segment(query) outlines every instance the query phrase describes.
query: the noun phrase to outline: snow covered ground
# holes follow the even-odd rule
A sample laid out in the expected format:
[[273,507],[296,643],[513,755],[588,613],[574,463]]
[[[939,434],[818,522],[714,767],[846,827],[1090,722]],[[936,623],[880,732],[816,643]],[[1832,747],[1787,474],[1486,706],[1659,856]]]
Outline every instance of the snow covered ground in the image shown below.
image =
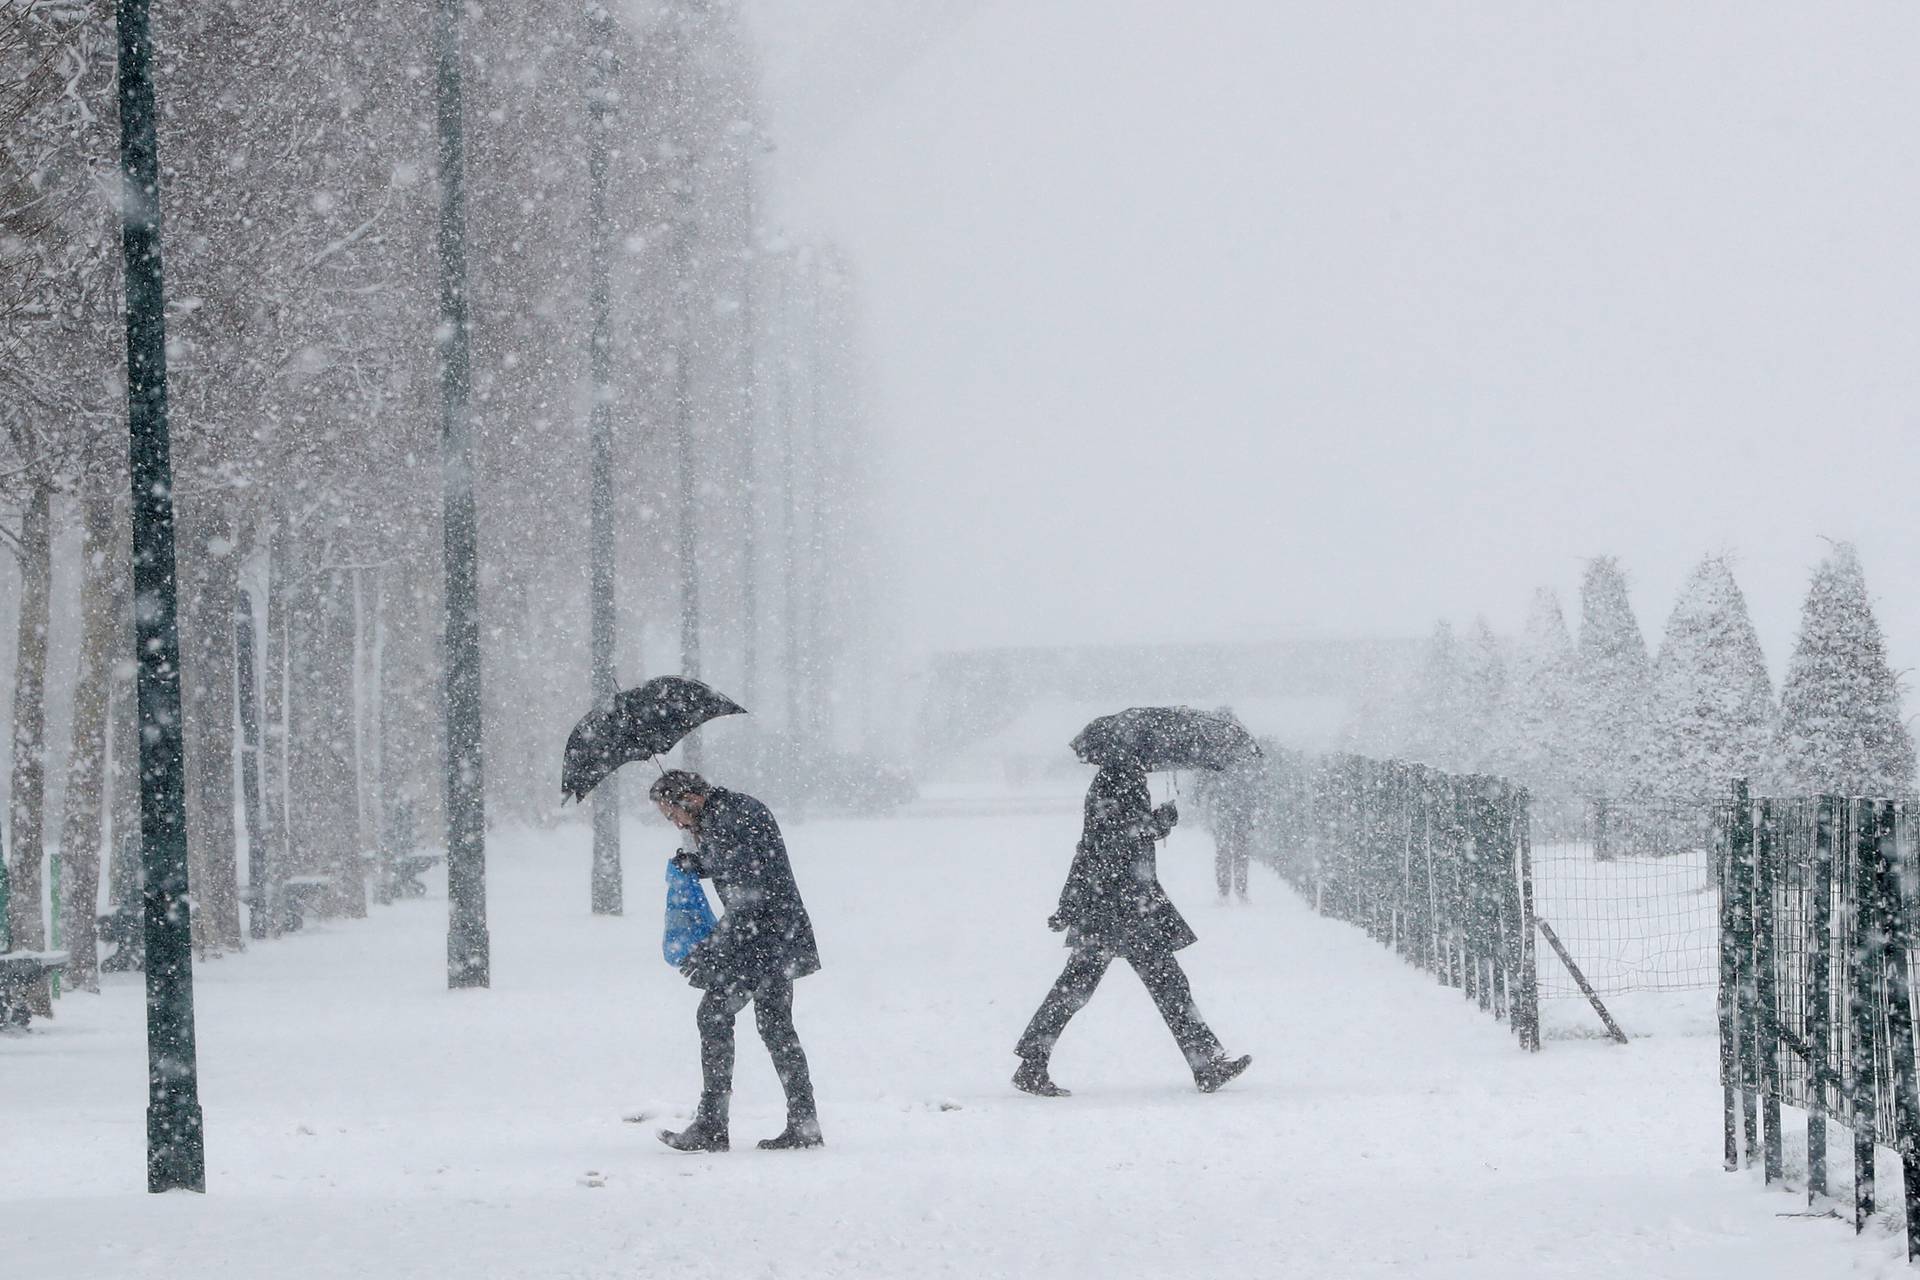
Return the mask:
[[[1139,984],[1119,969],[1060,1044],[1054,1073],[1076,1096],[1047,1102],[1012,1091],[1010,1046],[1064,957],[1044,923],[1077,830],[1072,807],[1002,812],[985,802],[883,821],[799,823],[789,834],[827,968],[797,986],[796,1022],[813,1061],[829,1147],[816,1153],[758,1153],[750,1143],[780,1129],[779,1087],[744,1016],[731,1155],[683,1157],[655,1143],[652,1130],[685,1114],[697,1091],[694,995],[658,957],[660,865],[674,843],[661,823],[629,826],[625,918],[587,915],[587,832],[497,834],[490,862],[493,989],[445,991],[443,899],[376,907],[367,921],[330,923],[198,968],[199,1062],[207,1126],[208,1195],[143,1193],[144,1046],[139,986],[120,977],[101,996],[71,995],[29,1035],[0,1036],[0,1258],[9,1277],[82,1278],[812,1276],[1786,1277],[1904,1275],[1901,1246],[1882,1223],[1860,1240],[1841,1221],[1796,1216],[1805,1200],[1720,1171],[1715,1050],[1708,1017],[1673,1020],[1628,1047],[1560,1037],[1531,1057],[1498,1025],[1350,928],[1316,918],[1273,877],[1256,870],[1252,908],[1214,906],[1208,837],[1182,830],[1162,855],[1163,878],[1204,939],[1183,954],[1204,1009],[1230,1049],[1255,1055],[1251,1072],[1220,1095],[1199,1096]],[[1553,1005],[1555,1024],[1579,1025],[1581,1010]]]

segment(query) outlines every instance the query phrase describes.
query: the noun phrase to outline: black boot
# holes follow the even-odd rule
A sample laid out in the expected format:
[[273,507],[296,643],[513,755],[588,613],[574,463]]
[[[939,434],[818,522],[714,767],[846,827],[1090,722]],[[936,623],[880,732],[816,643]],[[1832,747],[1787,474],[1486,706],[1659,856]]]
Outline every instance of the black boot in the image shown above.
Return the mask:
[[690,1153],[708,1152],[721,1153],[729,1151],[730,1145],[728,1130],[728,1100],[703,1097],[692,1123],[682,1131],[659,1130],[657,1136],[662,1143],[678,1151]]
[[1039,1057],[1029,1057],[1024,1059],[1012,1079],[1014,1086],[1024,1092],[1041,1097],[1069,1097],[1070,1092],[1054,1083],[1050,1078],[1047,1059]]
[[760,1140],[757,1144],[759,1149],[772,1151],[816,1148],[825,1145],[816,1116],[806,1116],[797,1118],[790,1118],[785,1129],[776,1137]]
[[1228,1059],[1223,1054],[1196,1068],[1194,1074],[1196,1085],[1202,1093],[1213,1093],[1245,1071],[1251,1063],[1251,1055],[1243,1055],[1234,1059]]

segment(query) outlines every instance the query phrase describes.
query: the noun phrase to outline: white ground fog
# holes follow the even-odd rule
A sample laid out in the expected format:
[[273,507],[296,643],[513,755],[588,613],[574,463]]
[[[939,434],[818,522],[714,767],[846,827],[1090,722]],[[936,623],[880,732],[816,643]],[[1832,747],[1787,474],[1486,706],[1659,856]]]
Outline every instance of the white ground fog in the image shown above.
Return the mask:
[[[366,922],[331,923],[197,968],[201,1085],[207,1121],[208,1195],[147,1196],[143,1178],[145,1063],[140,987],[120,976],[99,997],[68,995],[54,1020],[0,1040],[8,1098],[0,1165],[0,1249],[8,1275],[51,1278],[816,1276],[1795,1277],[1905,1274],[1899,1242],[1879,1223],[1863,1241],[1835,1219],[1791,1217],[1805,1200],[1720,1171],[1716,1048],[1710,1036],[1670,1033],[1711,1020],[1670,1017],[1628,1048],[1561,1038],[1529,1057],[1501,1027],[1351,929],[1320,919],[1258,867],[1251,909],[1214,907],[1209,838],[1180,830],[1162,854],[1162,877],[1203,938],[1183,955],[1204,1009],[1230,1050],[1254,1054],[1253,1070],[1218,1096],[1197,1095],[1139,983],[1118,969],[1060,1044],[1054,1073],[1076,1096],[1047,1102],[1011,1090],[1012,1043],[1065,955],[1043,924],[1078,830],[1076,811],[970,813],[950,803],[941,816],[794,825],[790,843],[827,966],[797,986],[796,1022],[814,1065],[828,1147],[816,1153],[758,1153],[750,1143],[781,1128],[780,1092],[747,1016],[742,1016],[732,1155],[682,1157],[655,1143],[651,1130],[690,1108],[698,1087],[693,994],[659,958],[659,869],[672,842],[659,825],[628,828],[626,918],[588,916],[586,829],[496,835],[489,869],[494,987],[485,993],[444,991],[444,899],[377,908]],[[1580,1025],[1579,1010],[1553,1007],[1556,1022]]]

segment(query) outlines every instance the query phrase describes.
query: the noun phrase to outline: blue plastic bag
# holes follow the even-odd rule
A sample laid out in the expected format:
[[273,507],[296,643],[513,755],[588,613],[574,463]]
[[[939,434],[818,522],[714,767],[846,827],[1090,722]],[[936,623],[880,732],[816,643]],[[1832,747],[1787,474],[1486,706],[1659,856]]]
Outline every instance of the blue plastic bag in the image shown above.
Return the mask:
[[662,950],[667,963],[676,967],[683,963],[696,945],[712,933],[717,921],[698,878],[669,860],[666,871],[667,892]]

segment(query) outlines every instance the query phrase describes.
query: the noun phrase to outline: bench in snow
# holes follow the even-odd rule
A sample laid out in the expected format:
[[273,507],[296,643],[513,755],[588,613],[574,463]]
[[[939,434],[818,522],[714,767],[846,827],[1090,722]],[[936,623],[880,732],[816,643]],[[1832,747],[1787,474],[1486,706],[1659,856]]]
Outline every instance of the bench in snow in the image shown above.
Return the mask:
[[34,1011],[32,997],[41,981],[65,967],[70,954],[64,951],[15,951],[0,954],[0,1025],[26,1027]]
[[290,876],[282,882],[282,892],[286,915],[285,926],[289,931],[303,926],[305,915],[318,910],[321,900],[333,890],[334,877],[318,875]]

